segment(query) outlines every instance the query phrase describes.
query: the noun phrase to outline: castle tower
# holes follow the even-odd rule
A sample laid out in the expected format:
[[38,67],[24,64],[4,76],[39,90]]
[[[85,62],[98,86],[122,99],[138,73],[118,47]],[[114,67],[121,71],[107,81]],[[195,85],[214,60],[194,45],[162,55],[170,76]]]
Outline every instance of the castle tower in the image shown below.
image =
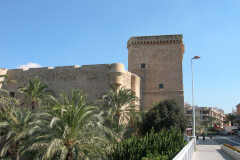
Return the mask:
[[182,61],[184,50],[184,46],[182,40],[182,35],[164,35],[160,36],[153,36],[133,37],[129,39],[127,47],[128,49],[128,71],[137,74],[141,79],[141,109],[149,109],[155,103],[163,100],[172,99],[176,101],[180,106],[184,106],[183,84],[182,67]]

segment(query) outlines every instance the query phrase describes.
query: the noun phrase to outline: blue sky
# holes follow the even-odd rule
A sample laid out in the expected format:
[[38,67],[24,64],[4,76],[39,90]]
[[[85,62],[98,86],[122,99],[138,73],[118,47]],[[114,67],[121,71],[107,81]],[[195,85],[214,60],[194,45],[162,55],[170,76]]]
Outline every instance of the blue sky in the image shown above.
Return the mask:
[[183,65],[184,86],[186,102],[191,102],[191,81],[190,58],[196,55],[201,56],[200,60],[194,63],[196,96],[195,100],[197,105],[204,106],[216,106],[225,110],[225,112],[231,112],[233,107],[240,102],[240,69],[239,65],[240,53],[239,49],[240,43],[240,0],[203,0],[199,1],[193,0],[120,0],[116,1],[110,0],[43,0],[39,1],[27,0],[10,0],[12,1],[0,0],[0,67],[5,68],[16,68],[21,65],[33,62],[45,66],[97,64],[120,62],[124,63],[127,68],[127,50],[126,45],[127,41],[131,36],[173,34],[183,34],[184,38],[185,50]]

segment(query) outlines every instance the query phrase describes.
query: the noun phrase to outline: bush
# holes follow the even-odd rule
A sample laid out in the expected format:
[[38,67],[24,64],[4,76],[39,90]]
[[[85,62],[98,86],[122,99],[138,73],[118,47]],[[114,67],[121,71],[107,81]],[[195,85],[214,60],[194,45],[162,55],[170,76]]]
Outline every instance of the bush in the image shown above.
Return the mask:
[[142,158],[141,160],[168,160],[169,159],[168,156],[162,156],[158,154],[147,154],[147,156]]
[[149,134],[148,132],[144,137],[137,137],[135,136],[118,143],[118,144],[113,145],[108,155],[109,160],[140,160],[145,157],[145,160],[149,159],[152,156],[156,156],[160,158],[160,160],[166,160],[171,159],[184,147],[185,143],[183,136],[179,130],[178,129],[174,129],[166,130],[165,129],[158,133],[156,133],[152,130]]
[[170,100],[166,100],[157,104],[146,113],[143,118],[143,121],[140,127],[140,131],[143,135],[150,131],[153,127],[156,132],[157,132],[163,129],[163,128],[167,129],[172,127],[177,128],[179,128],[183,133],[184,131],[187,123],[183,112],[183,108],[182,108],[175,103],[175,102]]

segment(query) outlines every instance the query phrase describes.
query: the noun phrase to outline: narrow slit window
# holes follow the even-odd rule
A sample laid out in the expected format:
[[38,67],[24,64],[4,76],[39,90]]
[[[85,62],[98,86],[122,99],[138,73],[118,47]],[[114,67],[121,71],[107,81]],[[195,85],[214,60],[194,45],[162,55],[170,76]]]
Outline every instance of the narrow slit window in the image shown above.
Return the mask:
[[142,69],[146,68],[146,64],[144,63],[141,64],[141,69]]
[[164,84],[160,83],[162,84],[159,84],[158,88],[159,86],[159,90],[160,89],[164,88]]
[[10,93],[10,97],[15,97],[15,92],[10,92],[9,95]]

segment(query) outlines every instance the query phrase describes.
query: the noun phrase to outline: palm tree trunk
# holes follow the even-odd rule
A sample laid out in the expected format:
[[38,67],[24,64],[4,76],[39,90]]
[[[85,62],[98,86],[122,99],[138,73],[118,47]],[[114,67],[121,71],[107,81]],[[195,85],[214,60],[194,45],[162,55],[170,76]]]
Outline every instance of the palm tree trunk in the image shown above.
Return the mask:
[[17,153],[16,158],[16,160],[20,160],[20,156],[19,153]]
[[34,110],[35,108],[35,101],[32,101],[31,105],[31,109]]
[[73,160],[73,156],[71,151],[69,152],[68,152],[67,156],[67,160]]

